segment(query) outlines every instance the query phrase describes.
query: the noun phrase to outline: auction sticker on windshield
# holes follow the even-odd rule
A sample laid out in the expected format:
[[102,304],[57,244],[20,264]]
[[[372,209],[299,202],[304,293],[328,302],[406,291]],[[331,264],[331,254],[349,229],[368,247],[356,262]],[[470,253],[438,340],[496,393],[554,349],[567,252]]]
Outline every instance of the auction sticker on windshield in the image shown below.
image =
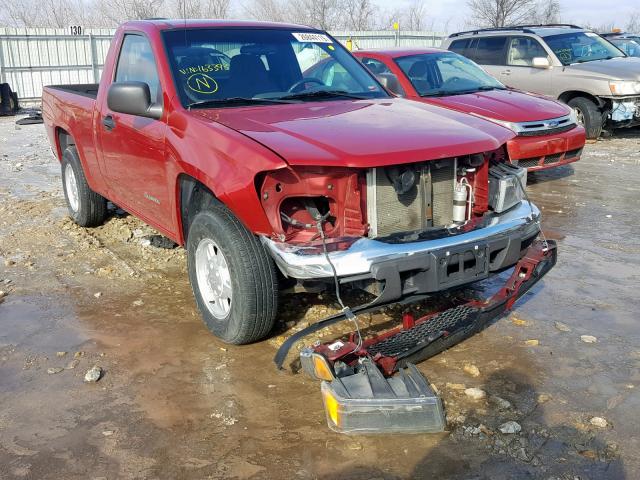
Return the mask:
[[300,42],[328,43],[333,43],[331,39],[327,36],[323,34],[317,33],[304,32],[298,33],[292,32],[292,35]]

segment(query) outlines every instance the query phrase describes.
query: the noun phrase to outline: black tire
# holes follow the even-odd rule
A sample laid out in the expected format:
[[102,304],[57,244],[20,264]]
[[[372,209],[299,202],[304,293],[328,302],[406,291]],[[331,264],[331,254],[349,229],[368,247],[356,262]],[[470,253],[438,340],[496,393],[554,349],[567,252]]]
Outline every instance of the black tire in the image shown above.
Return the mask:
[[[82,227],[96,227],[103,224],[107,214],[107,199],[89,188],[76,147],[72,146],[68,146],[62,154],[62,187],[69,212],[69,215],[73,221]],[[72,170],[75,177],[77,200],[73,201],[67,186],[67,176]]]
[[597,139],[601,134],[603,127],[603,117],[602,113],[596,104],[587,98],[583,97],[575,97],[568,102],[568,104],[576,113],[579,119],[583,119],[582,123],[586,131],[586,137],[589,139]]
[[[188,267],[189,277],[198,308],[207,327],[215,335],[230,344],[244,344],[257,341],[265,337],[273,327],[278,307],[278,286],[275,265],[260,242],[232,213],[229,209],[217,200],[213,200],[207,209],[199,212],[194,216],[189,228],[187,243]],[[196,251],[212,241],[222,254],[231,285],[231,297],[228,313],[218,312],[218,317],[210,311],[215,308],[215,301],[207,302],[201,291],[198,276],[197,258]]]
[[[63,153],[61,165],[62,179],[63,189],[70,217],[72,218],[75,223],[83,227],[94,227],[102,224],[106,218],[107,210],[107,200],[99,194],[90,189],[88,184],[80,162],[76,148],[73,146],[68,146]],[[77,194],[77,201],[70,200],[70,193],[67,186],[67,173],[71,173],[68,167],[71,169],[75,177],[75,182]]]

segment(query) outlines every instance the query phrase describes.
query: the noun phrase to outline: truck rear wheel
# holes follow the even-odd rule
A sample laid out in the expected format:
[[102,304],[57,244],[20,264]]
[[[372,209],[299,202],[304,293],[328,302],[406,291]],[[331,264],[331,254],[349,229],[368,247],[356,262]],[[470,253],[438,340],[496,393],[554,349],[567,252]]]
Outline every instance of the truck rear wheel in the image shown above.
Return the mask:
[[103,224],[107,211],[107,200],[89,187],[78,156],[77,149],[73,146],[68,146],[63,153],[61,165],[63,189],[68,208],[69,214],[75,223],[83,227],[93,227]]
[[597,139],[602,132],[603,124],[602,114],[596,104],[587,98],[581,97],[577,97],[570,100],[567,104],[575,111],[578,122],[586,129],[586,137],[589,139]]
[[277,310],[278,296],[277,278],[274,263],[256,237],[220,202],[214,200],[211,206],[196,214],[189,228],[187,247],[189,276],[196,302],[204,321],[209,330],[224,341],[233,344],[245,344],[259,340],[267,335],[273,327]]

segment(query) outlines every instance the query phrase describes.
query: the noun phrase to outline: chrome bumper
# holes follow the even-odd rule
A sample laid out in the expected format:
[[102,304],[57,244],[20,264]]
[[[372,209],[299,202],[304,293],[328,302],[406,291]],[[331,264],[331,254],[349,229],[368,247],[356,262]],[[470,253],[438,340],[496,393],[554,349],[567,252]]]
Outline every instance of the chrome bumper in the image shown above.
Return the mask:
[[[485,242],[505,236],[518,237],[522,240],[528,239],[539,233],[538,221],[540,214],[538,207],[523,200],[517,207],[500,215],[496,215],[484,226],[468,232],[437,239],[403,243],[386,243],[375,239],[363,238],[356,241],[347,250],[332,252],[329,255],[339,277],[352,276],[369,273],[375,264],[392,260],[405,260],[414,255],[421,255],[476,242]],[[307,248],[275,241],[263,236],[261,240],[284,275],[299,279],[316,279],[332,277],[333,273],[329,264],[323,254],[309,253]]]

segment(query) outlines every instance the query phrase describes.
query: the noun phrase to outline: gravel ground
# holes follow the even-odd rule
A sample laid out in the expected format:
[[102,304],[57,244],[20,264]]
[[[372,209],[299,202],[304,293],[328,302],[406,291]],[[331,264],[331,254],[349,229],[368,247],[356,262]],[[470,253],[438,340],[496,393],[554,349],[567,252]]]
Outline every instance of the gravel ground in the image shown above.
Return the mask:
[[[157,247],[157,232],[114,207],[106,224],[96,229],[81,229],[67,219],[56,160],[52,158],[42,125],[16,127],[12,118],[1,118],[0,123],[0,461],[0,478],[76,479],[99,478],[451,478],[640,479],[640,398],[640,331],[638,327],[637,288],[640,283],[640,130],[630,130],[588,146],[578,164],[530,176],[530,197],[543,210],[545,234],[559,242],[559,265],[520,301],[514,311],[468,341],[418,366],[440,392],[447,411],[448,431],[444,434],[403,436],[342,436],[329,431],[324,419],[318,383],[290,371],[276,372],[271,360],[277,346],[294,331],[337,310],[330,294],[285,295],[277,328],[270,340],[240,348],[224,345],[208,333],[197,315],[187,278],[183,249]],[[361,319],[367,328],[375,329],[395,318],[394,311]],[[347,330],[342,325],[324,334],[336,337]],[[94,378],[84,376],[95,366]]]

